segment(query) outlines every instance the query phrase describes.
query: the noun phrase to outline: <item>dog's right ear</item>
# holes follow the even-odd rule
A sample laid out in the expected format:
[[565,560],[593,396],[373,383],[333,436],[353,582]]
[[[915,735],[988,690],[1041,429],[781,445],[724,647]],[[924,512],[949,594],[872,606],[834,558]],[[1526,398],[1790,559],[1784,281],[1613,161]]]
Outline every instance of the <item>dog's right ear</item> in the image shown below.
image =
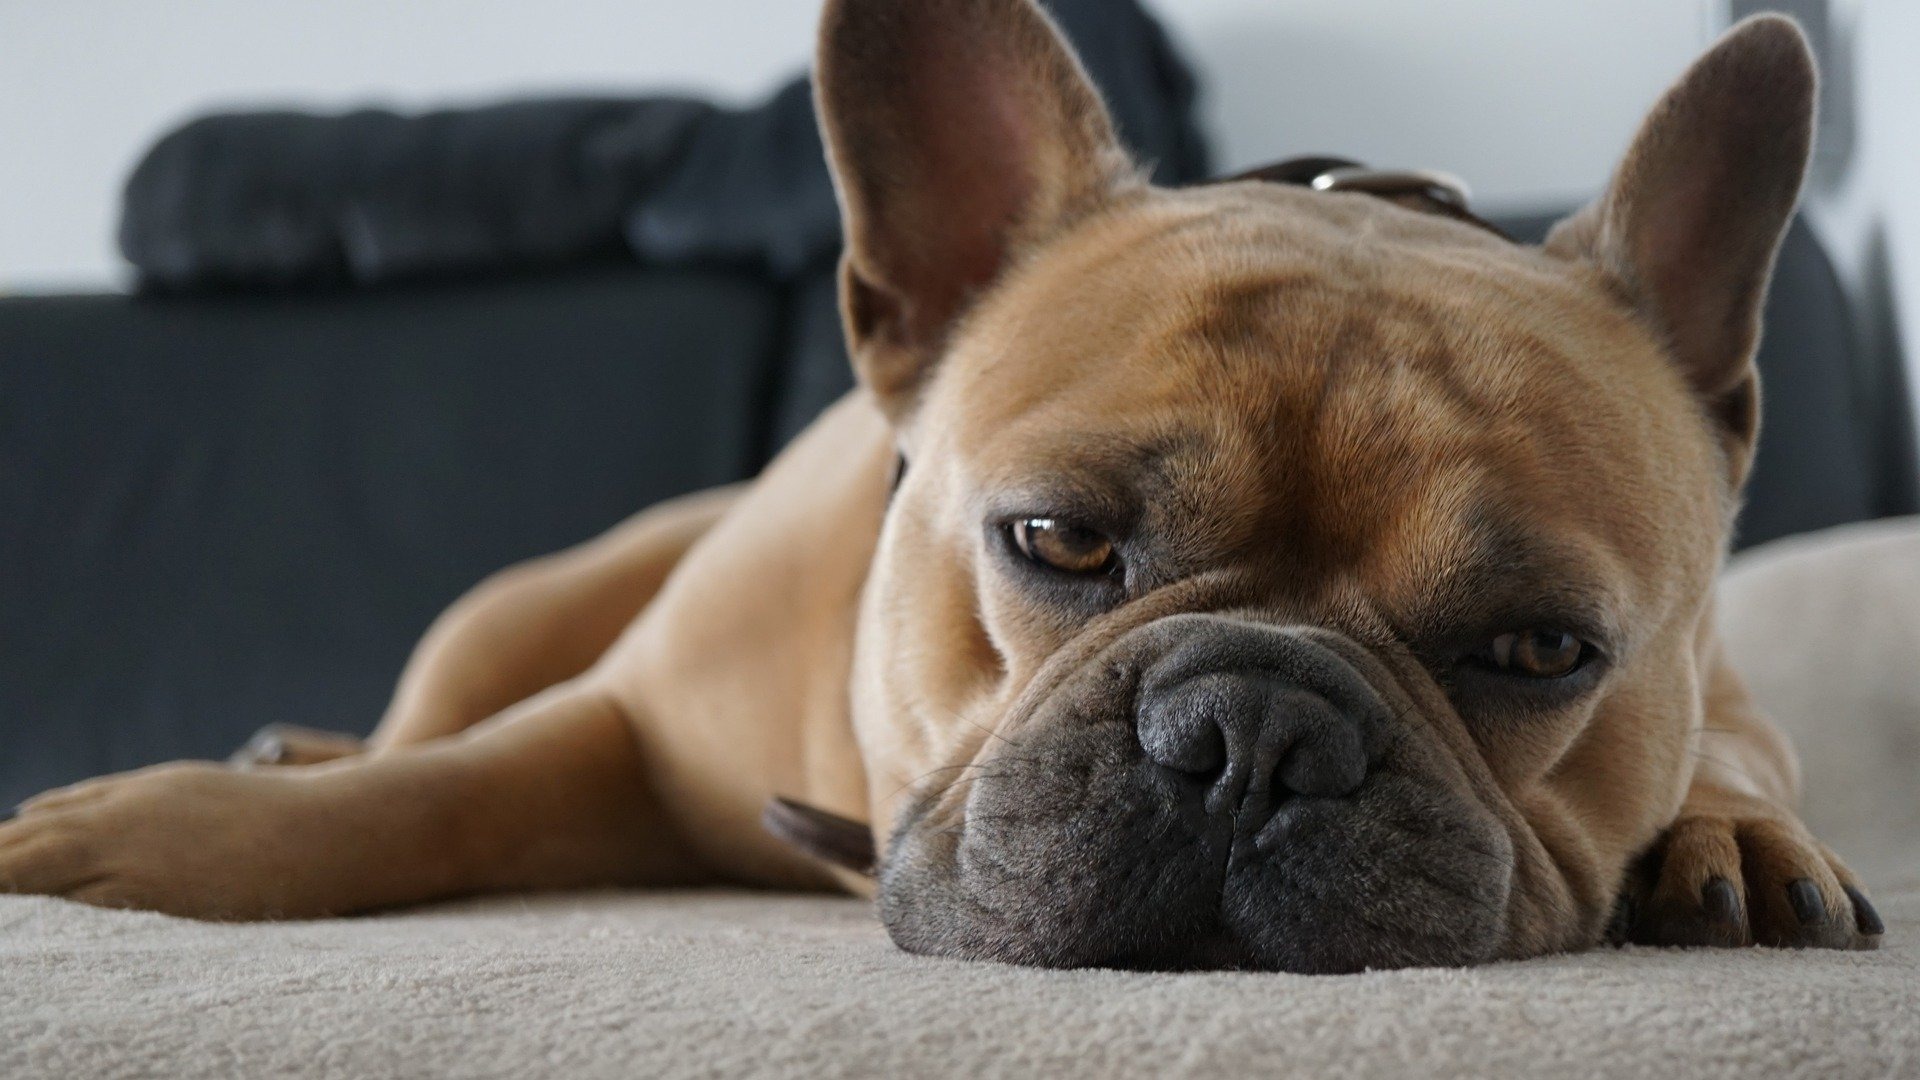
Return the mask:
[[856,374],[896,423],[907,415],[953,326],[976,296],[1025,250],[1099,205],[1135,175],[1097,92],[1050,20],[1029,0],[828,0],[823,20],[816,71],[817,108],[843,214],[846,245],[841,268],[841,306]]
[[1818,80],[1809,46],[1794,22],[1764,14],[1747,19],[1729,31],[1680,78],[1649,114],[1601,198],[1555,227],[1544,245],[1549,253],[1593,262],[1664,338],[1673,358],[1723,437],[1735,483],[1744,477],[1758,423],[1755,357],[1763,305],[1778,248],[1795,207],[1811,148]]

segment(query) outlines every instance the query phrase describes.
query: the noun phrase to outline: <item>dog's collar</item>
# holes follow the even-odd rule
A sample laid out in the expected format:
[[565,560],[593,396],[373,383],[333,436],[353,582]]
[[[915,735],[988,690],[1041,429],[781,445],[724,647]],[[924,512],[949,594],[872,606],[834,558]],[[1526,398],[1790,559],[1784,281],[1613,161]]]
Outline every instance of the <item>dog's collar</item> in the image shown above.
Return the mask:
[[1377,170],[1345,158],[1322,156],[1297,157],[1239,173],[1210,183],[1255,180],[1301,186],[1326,192],[1351,191],[1373,195],[1415,210],[1451,217],[1511,240],[1502,230],[1471,212],[1468,206],[1469,192],[1466,183],[1449,173],[1427,170]]

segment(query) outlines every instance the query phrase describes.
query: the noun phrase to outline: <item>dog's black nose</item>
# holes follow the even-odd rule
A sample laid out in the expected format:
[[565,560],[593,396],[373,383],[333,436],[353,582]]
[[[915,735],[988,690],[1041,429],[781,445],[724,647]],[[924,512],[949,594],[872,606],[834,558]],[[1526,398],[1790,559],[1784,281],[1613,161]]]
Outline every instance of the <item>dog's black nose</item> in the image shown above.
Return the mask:
[[1256,832],[1278,806],[1293,796],[1336,798],[1351,794],[1365,780],[1370,760],[1361,712],[1378,707],[1378,699],[1348,666],[1319,646],[1268,630],[1235,628],[1227,639],[1186,643],[1153,665],[1142,680],[1136,720],[1140,745],[1151,761],[1199,782],[1209,813],[1234,813],[1239,830]]

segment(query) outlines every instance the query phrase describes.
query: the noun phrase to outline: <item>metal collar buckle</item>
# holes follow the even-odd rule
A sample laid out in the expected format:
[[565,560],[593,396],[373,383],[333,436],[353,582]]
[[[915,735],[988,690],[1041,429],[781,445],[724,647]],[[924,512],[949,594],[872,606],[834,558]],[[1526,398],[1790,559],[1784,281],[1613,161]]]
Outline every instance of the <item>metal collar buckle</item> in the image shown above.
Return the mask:
[[1479,227],[1510,240],[1504,232],[1471,212],[1469,205],[1470,190],[1461,178],[1441,171],[1413,169],[1397,170],[1373,169],[1345,158],[1317,156],[1296,158],[1237,174],[1219,182],[1257,180],[1289,184],[1326,192],[1357,192],[1372,195],[1421,211],[1441,214]]

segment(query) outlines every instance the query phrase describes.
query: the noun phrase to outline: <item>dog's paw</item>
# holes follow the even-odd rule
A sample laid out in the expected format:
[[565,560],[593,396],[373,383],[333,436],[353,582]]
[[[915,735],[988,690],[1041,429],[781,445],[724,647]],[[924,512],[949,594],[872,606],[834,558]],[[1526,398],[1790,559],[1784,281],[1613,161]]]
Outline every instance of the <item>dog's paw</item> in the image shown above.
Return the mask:
[[1629,872],[1609,935],[1615,940],[1649,945],[1734,947],[1748,945],[1850,949],[1875,949],[1884,931],[1883,923],[1851,871],[1795,819],[1758,802],[1721,808],[1712,813],[1683,813]]
[[97,779],[45,793],[23,804],[14,818],[0,824],[0,892],[58,896],[106,907],[139,908],[204,919],[262,918],[282,914],[285,889],[299,863],[281,826],[287,809],[286,784],[266,775],[241,773],[206,763],[176,763]]

